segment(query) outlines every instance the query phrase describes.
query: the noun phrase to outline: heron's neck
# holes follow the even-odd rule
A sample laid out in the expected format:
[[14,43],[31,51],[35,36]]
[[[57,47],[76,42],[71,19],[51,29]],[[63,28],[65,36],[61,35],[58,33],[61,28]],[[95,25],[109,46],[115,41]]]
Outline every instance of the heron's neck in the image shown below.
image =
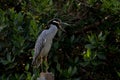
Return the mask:
[[51,24],[49,29],[48,30],[48,34],[51,35],[51,36],[53,39],[56,34],[58,30],[57,26],[52,24]]

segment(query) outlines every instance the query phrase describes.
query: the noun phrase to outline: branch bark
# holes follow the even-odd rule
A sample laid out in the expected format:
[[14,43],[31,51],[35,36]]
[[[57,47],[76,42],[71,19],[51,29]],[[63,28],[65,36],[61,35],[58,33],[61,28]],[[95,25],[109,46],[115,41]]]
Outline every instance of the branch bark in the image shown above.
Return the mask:
[[50,72],[51,73],[47,72],[48,73],[41,72],[40,75],[40,77],[36,79],[39,80],[54,80],[54,74],[53,74]]
[[100,21],[98,21],[93,24],[85,26],[85,27],[78,31],[75,31],[74,34],[80,34],[84,32],[91,31],[89,30],[97,29],[100,24],[103,23],[104,23],[104,21],[109,19],[110,18],[112,17],[109,15],[105,17]]

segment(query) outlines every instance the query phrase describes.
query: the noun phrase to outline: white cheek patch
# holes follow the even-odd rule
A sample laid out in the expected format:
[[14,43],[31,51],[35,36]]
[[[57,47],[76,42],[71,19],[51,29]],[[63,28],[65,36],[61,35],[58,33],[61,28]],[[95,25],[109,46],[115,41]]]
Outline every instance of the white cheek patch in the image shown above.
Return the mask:
[[59,22],[57,21],[52,21],[55,23],[59,24]]

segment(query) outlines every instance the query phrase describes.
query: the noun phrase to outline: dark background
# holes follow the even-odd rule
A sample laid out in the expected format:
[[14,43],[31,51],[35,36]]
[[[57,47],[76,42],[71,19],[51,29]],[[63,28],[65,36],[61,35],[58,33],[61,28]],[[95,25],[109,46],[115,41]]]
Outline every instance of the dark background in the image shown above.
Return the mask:
[[31,65],[34,46],[37,37],[42,30],[46,28],[46,25],[49,20],[53,18],[60,18],[64,22],[70,23],[70,26],[63,26],[67,33],[62,33],[64,32],[59,31],[54,39],[54,42],[50,51],[48,59],[49,63],[49,71],[55,73],[55,80],[120,80],[120,0],[0,0],[0,80],[33,80],[37,78],[39,74],[40,70],[33,70],[33,67]]

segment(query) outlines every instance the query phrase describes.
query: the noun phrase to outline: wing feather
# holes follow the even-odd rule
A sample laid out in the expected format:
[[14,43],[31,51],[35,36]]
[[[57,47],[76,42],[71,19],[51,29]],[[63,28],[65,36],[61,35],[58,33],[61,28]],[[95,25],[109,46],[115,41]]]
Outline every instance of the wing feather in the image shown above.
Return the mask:
[[32,64],[35,65],[36,63],[37,58],[40,54],[40,53],[46,42],[47,32],[47,30],[43,30],[45,31],[41,31],[43,32],[39,35],[37,40],[36,40],[34,54]]

